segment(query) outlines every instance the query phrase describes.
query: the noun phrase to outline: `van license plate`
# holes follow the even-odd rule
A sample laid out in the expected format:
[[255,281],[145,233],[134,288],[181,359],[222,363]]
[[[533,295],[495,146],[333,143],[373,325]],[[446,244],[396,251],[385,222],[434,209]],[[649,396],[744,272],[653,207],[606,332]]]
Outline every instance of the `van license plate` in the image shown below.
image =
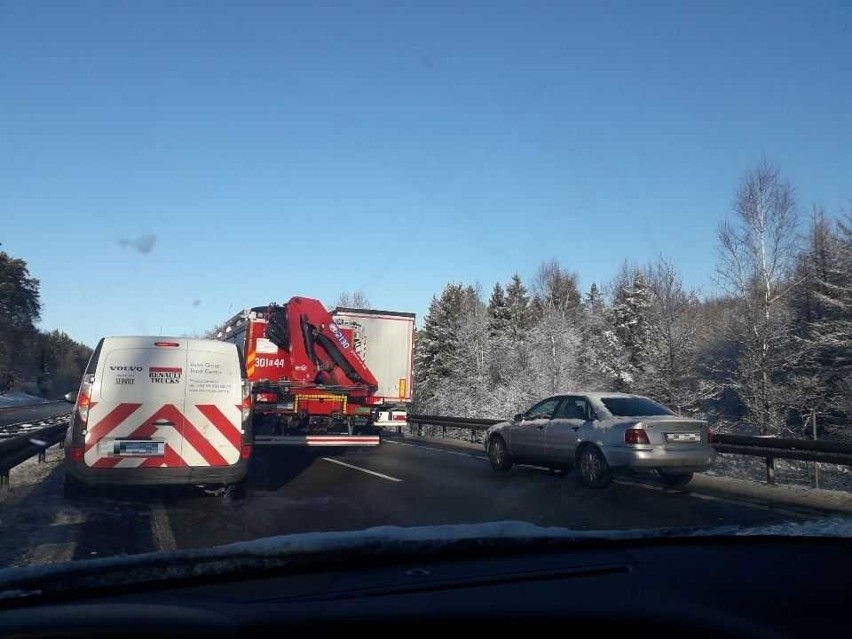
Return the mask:
[[164,456],[165,452],[165,442],[161,441],[141,440],[114,440],[111,442],[102,442],[101,449],[101,453],[113,456],[130,457],[153,457]]

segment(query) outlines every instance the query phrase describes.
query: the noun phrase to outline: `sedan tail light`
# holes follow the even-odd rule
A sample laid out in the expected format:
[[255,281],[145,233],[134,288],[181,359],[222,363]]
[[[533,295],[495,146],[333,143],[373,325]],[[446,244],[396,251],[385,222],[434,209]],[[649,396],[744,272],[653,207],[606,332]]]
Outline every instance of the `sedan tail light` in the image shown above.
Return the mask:
[[643,429],[639,428],[633,428],[625,430],[625,444],[650,444],[647,432]]

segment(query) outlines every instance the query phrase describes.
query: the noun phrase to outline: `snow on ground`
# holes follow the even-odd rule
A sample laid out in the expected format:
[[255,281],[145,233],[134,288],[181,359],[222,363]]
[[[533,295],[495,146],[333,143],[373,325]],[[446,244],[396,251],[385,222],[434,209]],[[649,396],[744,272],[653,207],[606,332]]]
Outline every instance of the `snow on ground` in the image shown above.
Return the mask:
[[15,390],[0,394],[0,408],[7,407],[14,407],[45,403],[49,400],[19,391],[13,391]]

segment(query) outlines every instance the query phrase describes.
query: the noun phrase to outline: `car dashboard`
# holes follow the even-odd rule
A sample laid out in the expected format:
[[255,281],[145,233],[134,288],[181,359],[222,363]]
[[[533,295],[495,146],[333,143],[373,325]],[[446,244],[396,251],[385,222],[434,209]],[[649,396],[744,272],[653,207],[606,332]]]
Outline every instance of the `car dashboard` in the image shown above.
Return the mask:
[[571,632],[584,628],[646,634],[666,632],[693,637],[812,637],[850,627],[846,612],[848,575],[852,573],[852,549],[846,539],[825,538],[734,537],[715,539],[636,540],[616,543],[581,543],[538,551],[505,551],[498,554],[475,552],[377,562],[358,562],[318,571],[275,571],[271,574],[238,574],[208,582],[198,579],[176,585],[164,582],[131,588],[0,602],[0,636],[29,637],[167,636],[176,637],[346,636],[359,630],[369,631],[373,639],[420,631],[428,633],[460,628],[496,636],[516,636],[528,629],[551,627]]

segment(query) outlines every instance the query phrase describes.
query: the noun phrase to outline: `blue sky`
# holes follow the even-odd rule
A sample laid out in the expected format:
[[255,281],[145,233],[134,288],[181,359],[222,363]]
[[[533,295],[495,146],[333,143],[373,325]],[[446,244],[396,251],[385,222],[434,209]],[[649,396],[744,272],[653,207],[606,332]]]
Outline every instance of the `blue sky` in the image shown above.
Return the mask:
[[[742,174],[766,157],[795,185],[803,218],[815,203],[836,215],[852,200],[852,3],[842,2],[45,2],[0,2],[0,248],[26,260],[41,284],[44,329],[58,328],[91,345],[103,334],[202,332],[244,307],[306,295],[331,303],[343,290],[363,290],[375,307],[425,313],[431,298],[449,281],[480,282],[486,294],[517,271],[527,281],[543,259],[555,258],[579,276],[581,288],[613,278],[624,259],[644,264],[662,252],[677,264],[687,284],[713,293],[717,225],[730,213],[732,196]],[[126,243],[148,235],[157,237],[149,253]]]

